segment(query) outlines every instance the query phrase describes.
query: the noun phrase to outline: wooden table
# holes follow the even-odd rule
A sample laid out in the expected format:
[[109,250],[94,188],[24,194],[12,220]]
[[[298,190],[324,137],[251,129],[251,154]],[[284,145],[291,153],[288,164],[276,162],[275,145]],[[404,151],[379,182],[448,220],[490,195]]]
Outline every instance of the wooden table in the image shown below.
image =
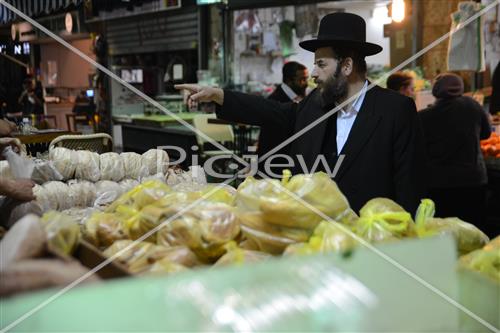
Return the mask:
[[47,130],[45,131],[40,131],[36,133],[25,134],[17,132],[12,134],[12,136],[20,140],[22,144],[26,145],[28,155],[34,156],[38,153],[42,153],[48,150],[51,141],[58,137],[62,135],[73,134],[78,134],[80,133],[71,132],[64,130]]

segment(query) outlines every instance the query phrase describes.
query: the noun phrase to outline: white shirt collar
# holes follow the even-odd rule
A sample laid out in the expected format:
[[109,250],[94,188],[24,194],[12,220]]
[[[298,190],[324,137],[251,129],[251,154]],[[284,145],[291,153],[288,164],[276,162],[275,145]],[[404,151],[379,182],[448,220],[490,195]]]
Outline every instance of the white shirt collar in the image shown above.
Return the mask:
[[365,82],[361,90],[360,89],[360,93],[351,105],[351,106],[347,111],[342,108],[340,110],[341,114],[358,113],[360,110],[367,92],[368,85],[368,81],[366,79]]
[[282,82],[281,87],[285,93],[290,99],[290,100],[294,101],[298,96],[287,84],[283,83]]

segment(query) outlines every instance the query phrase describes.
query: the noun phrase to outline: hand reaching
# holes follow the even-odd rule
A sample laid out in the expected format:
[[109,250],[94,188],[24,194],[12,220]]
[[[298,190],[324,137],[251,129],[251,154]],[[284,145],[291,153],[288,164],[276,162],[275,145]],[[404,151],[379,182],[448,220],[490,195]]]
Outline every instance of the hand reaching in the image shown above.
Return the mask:
[[187,99],[187,103],[189,108],[197,107],[196,106],[198,102],[214,102],[220,105],[224,104],[223,103],[224,97],[224,92],[222,89],[198,85],[196,84],[179,84],[174,87],[179,90],[185,90],[188,92]]

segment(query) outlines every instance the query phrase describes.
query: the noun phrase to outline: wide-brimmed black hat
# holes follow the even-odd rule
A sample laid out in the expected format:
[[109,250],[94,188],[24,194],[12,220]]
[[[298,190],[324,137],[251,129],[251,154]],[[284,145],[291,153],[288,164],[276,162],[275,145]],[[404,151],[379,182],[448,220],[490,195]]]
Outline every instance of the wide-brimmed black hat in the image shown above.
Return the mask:
[[349,47],[358,51],[367,56],[376,54],[382,51],[382,47],[376,44],[366,42],[366,25],[364,19],[356,14],[340,12],[325,15],[321,20],[318,33],[317,38],[300,42],[299,45],[306,50],[313,52],[317,49],[323,47],[340,45]]

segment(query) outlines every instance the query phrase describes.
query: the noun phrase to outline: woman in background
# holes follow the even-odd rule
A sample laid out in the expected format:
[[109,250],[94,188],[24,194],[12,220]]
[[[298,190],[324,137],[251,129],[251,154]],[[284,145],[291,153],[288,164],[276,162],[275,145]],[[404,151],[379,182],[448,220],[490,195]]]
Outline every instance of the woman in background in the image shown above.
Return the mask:
[[422,124],[427,154],[427,186],[430,198],[434,200],[436,205],[436,217],[456,217],[473,224],[482,229],[486,198],[487,173],[483,157],[480,148],[480,140],[489,138],[491,130],[486,113],[476,101],[469,97],[463,96],[464,86],[462,78],[452,73],[445,73],[436,77],[432,92],[436,100],[434,104],[419,113]]

